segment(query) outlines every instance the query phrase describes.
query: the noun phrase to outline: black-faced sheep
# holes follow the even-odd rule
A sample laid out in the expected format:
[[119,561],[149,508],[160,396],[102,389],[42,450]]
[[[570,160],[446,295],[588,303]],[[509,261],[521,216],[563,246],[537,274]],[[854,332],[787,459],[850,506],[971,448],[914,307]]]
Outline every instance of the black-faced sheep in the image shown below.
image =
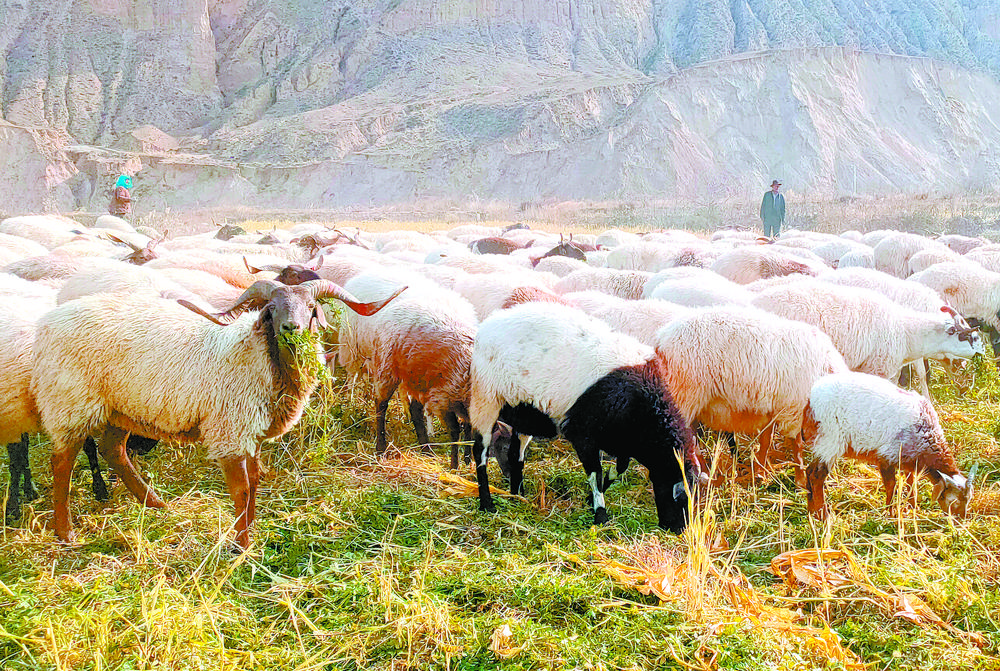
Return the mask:
[[647,467],[652,482],[660,526],[680,533],[686,524],[687,492],[702,479],[691,430],[679,414],[666,387],[664,367],[651,348],[571,308],[558,305],[527,304],[495,313],[480,325],[473,350],[470,416],[473,428],[473,457],[476,464],[481,510],[494,510],[486,468],[487,446],[483,436],[491,438],[498,418],[511,426],[510,450],[518,452],[500,460],[507,462],[512,493],[520,493],[526,446],[532,435],[552,438],[561,432],[573,445],[588,476],[596,524],[607,521],[603,495],[615,474],[602,475],[601,452],[616,456],[621,471],[632,458]]

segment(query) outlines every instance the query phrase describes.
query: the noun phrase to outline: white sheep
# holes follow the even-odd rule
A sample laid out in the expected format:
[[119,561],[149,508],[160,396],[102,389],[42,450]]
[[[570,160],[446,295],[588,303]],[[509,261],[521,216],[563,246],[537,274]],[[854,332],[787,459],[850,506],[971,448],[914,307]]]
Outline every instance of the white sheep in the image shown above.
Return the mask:
[[875,265],[874,256],[872,250],[856,250],[844,254],[840,259],[838,263],[838,268],[849,268],[854,267],[870,269],[874,269]]
[[1000,274],[990,271],[975,263],[961,261],[936,264],[925,270],[911,276],[908,280],[933,289],[959,313],[966,318],[988,326],[995,330],[1000,330]]
[[563,298],[572,305],[589,315],[606,323],[614,330],[628,335],[650,346],[655,343],[655,334],[664,324],[689,312],[688,308],[661,300],[628,300],[595,291],[564,293]]
[[623,298],[633,300],[641,298],[646,282],[652,277],[652,273],[641,271],[621,271],[608,268],[593,268],[576,271],[560,279],[553,287],[554,291],[560,294],[581,291],[596,290]]
[[876,269],[902,279],[911,275],[909,263],[910,258],[918,252],[928,250],[936,250],[943,253],[949,252],[948,248],[940,243],[920,235],[908,233],[895,233],[884,238],[872,247]]
[[[660,526],[679,532],[684,528],[688,488],[701,481],[701,468],[696,456],[692,433],[675,408],[665,384],[663,366],[650,348],[571,307],[533,303],[499,311],[481,324],[473,348],[470,417],[473,429],[473,456],[477,469],[481,510],[493,510],[486,468],[487,447],[483,436],[491,437],[498,419],[511,427],[510,458],[497,451],[502,468],[507,462],[512,493],[520,493],[525,452],[530,436],[553,437],[560,432],[573,445],[589,478],[596,524],[607,521],[604,499],[605,486],[601,464],[601,451],[616,457],[620,473],[632,458],[647,467],[653,486]],[[683,471],[677,460],[683,459],[686,467]]]
[[775,287],[762,292],[751,302],[754,306],[785,318],[801,321],[815,326],[828,335],[851,369],[889,379],[898,379],[903,366],[927,358],[968,358],[985,350],[981,335],[955,314],[921,312],[906,308],[873,291],[851,287],[839,286],[816,280],[809,280],[794,284]]
[[83,226],[70,218],[57,215],[25,215],[5,219],[0,222],[0,233],[17,236],[36,242],[49,250],[71,241],[82,233]]
[[709,275],[677,278],[660,282],[648,296],[653,299],[662,300],[691,308],[725,305],[749,305],[754,295],[745,287],[730,281],[711,272]]
[[972,494],[973,470],[968,479],[962,476],[947,444],[937,414],[929,401],[918,394],[901,389],[882,379],[861,373],[841,373],[820,378],[813,386],[803,417],[802,437],[813,458],[806,472],[809,512],[822,518],[827,515],[824,490],[825,478],[839,459],[847,455],[876,465],[881,475],[886,495],[886,505],[891,505],[896,485],[896,473],[899,468],[909,472],[912,484],[916,471],[924,471],[934,484],[934,497],[945,512],[965,517]]
[[[550,302],[560,302],[559,295],[552,292],[546,276],[540,273],[526,271],[515,273],[467,274],[457,279],[452,287],[454,291],[466,299],[475,309],[477,321],[484,319],[497,310],[502,309],[516,303],[525,302],[531,295],[537,300],[546,300]],[[521,293],[515,297],[515,291]]]
[[847,366],[828,336],[815,327],[799,322],[778,318],[759,309],[740,307],[719,307],[695,311],[669,322],[657,334],[656,351],[665,361],[669,388],[685,420],[699,423],[713,430],[734,433],[759,434],[760,442],[755,461],[758,468],[766,468],[772,439],[771,424],[784,437],[792,439],[799,437],[803,412],[813,384],[822,375],[847,371]]
[[[68,302],[49,312],[40,320],[35,344],[31,388],[46,432],[52,441],[54,527],[60,539],[71,538],[68,498],[73,463],[87,435],[104,435],[99,445],[103,456],[139,501],[156,508],[165,505],[139,476],[123,449],[128,432],[161,440],[205,443],[210,458],[220,461],[236,511],[237,542],[245,549],[249,543],[247,528],[254,521],[260,442],[283,434],[297,422],[317,381],[299,362],[319,359],[320,351],[297,351],[282,337],[313,329],[323,317],[317,302],[324,297],[338,298],[355,310],[376,311],[385,303],[363,305],[334,284],[319,280],[292,288],[263,280],[248,289],[233,308],[218,317],[165,300],[125,294],[100,294]],[[216,322],[210,324],[191,309]]]
[[747,284],[756,280],[792,274],[817,275],[825,266],[821,263],[811,262],[805,259],[792,258],[787,252],[774,249],[770,244],[736,248],[723,254],[711,265],[711,270],[737,284]]

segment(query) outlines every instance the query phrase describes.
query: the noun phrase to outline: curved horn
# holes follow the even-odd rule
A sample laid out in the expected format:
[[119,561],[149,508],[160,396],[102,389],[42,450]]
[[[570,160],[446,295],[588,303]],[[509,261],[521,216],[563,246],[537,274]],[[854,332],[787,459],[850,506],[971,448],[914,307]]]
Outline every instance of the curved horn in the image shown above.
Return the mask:
[[136,245],[129,241],[122,239],[115,235],[110,233],[106,233],[105,236],[114,242],[125,245],[129,247],[135,252],[142,250],[143,248]]
[[940,309],[941,311],[946,313],[953,317],[959,317],[958,313],[951,307],[947,305],[943,305]]
[[343,302],[354,311],[364,316],[370,316],[376,313],[405,290],[408,286],[403,286],[385,299],[366,303],[360,301],[354,296],[338,285],[328,280],[311,280],[300,285],[309,290],[314,299],[319,300],[325,298],[334,298]]
[[316,262],[315,266],[307,264],[306,267],[314,271],[318,270],[323,266],[325,254],[321,254],[316,258]]
[[245,266],[250,273],[254,274],[266,271],[278,273],[285,269],[286,265],[278,264],[267,264],[260,267],[250,266],[245,256],[243,258]]
[[220,326],[225,326],[232,322],[235,318],[224,321],[220,320],[217,316],[203,310],[189,301],[182,299],[177,299],[178,304],[179,304],[195,313],[200,315]]
[[244,264],[250,274],[255,274],[261,272],[263,270],[249,265],[246,256],[242,256]]
[[233,321],[245,311],[261,307],[269,301],[274,291],[284,285],[272,280],[258,280],[245,290],[230,309],[217,315],[217,319],[227,324]]

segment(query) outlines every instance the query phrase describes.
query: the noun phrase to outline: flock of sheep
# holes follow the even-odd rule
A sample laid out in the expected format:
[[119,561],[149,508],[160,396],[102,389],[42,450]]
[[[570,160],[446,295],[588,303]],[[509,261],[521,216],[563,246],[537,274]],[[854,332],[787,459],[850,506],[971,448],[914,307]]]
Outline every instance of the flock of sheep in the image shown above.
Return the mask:
[[[898,470],[927,473],[942,509],[963,516],[972,495],[973,472],[965,478],[955,463],[926,390],[926,359],[960,360],[985,352],[982,330],[994,337],[1000,329],[1000,245],[954,234],[933,239],[894,231],[833,235],[792,231],[773,242],[746,232],[720,231],[707,240],[679,230],[563,236],[528,229],[464,225],[442,232],[331,230],[314,223],[262,234],[228,228],[175,239],[105,214],[90,228],[60,216],[13,217],[0,222],[0,440],[8,444],[11,475],[6,508],[8,523],[20,518],[21,498],[34,498],[26,436],[44,431],[52,449],[54,530],[62,540],[73,536],[67,500],[73,466],[81,448],[90,458],[96,496],[107,497],[97,451],[134,496],[146,506],[164,506],[134,468],[131,454],[147,452],[158,440],[204,444],[223,470],[236,511],[237,542],[245,549],[254,518],[261,442],[284,434],[299,420],[324,366],[341,365],[353,380],[365,374],[374,383],[377,451],[387,450],[386,411],[397,389],[406,401],[419,444],[428,446],[427,414],[441,421],[452,437],[451,468],[458,468],[460,442],[477,469],[481,510],[493,510],[485,464],[494,454],[514,494],[521,491],[525,455],[531,438],[563,436],[573,445],[587,474],[596,524],[608,520],[603,495],[634,458],[649,470],[660,526],[679,532],[685,527],[689,499],[709,484],[708,469],[693,434],[700,428],[760,437],[753,468],[766,471],[774,432],[790,443],[811,514],[825,516],[824,481],[832,465],[844,455],[877,464],[891,502]],[[912,365],[924,396],[896,386],[902,370]],[[335,320],[321,300],[338,300],[351,309]],[[604,471],[602,455],[615,458]]]

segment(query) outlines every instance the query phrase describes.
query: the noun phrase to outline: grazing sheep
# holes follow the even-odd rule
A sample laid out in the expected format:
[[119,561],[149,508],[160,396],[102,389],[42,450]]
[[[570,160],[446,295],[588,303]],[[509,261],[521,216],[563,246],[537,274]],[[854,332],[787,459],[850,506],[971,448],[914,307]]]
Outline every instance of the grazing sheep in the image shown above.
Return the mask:
[[473,429],[473,457],[476,464],[481,510],[494,511],[486,469],[487,447],[483,436],[488,436],[495,449],[499,446],[492,429],[499,419],[511,426],[510,456],[497,449],[498,459],[510,474],[511,493],[520,493],[525,452],[531,436],[554,437],[560,432],[574,447],[589,478],[596,525],[608,520],[603,493],[618,474],[602,475],[601,451],[617,457],[619,474],[632,458],[647,467],[652,482],[660,526],[679,533],[686,525],[687,491],[702,479],[693,436],[674,405],[665,384],[665,370],[651,348],[572,308],[558,305],[526,304],[496,313],[480,325],[473,349],[470,416]]
[[934,250],[947,254],[950,250],[942,244],[919,235],[908,233],[896,233],[884,238],[872,247],[876,269],[902,279],[906,278],[911,274],[909,263],[910,258],[919,251]]
[[564,240],[560,234],[560,243],[550,249],[541,256],[536,258],[531,261],[533,267],[537,267],[539,263],[546,259],[554,257],[561,257],[587,263],[587,251],[596,251],[596,247],[575,242],[574,243],[572,234],[569,240]]
[[468,424],[469,372],[477,320],[472,305],[457,294],[425,280],[382,272],[368,272],[355,276],[344,287],[361,300],[390,293],[404,282],[411,288],[373,316],[345,315],[346,327],[341,330],[338,358],[349,371],[358,372],[362,365],[370,372],[374,382],[376,415],[376,450],[382,454],[387,448],[386,414],[390,400],[397,388],[409,401],[409,410],[418,442],[429,451],[429,444],[424,413],[425,409],[448,427],[452,442],[452,467],[457,468],[457,445],[460,435],[460,423]]
[[958,261],[962,260],[962,256],[947,248],[940,248],[922,250],[915,253],[910,257],[907,263],[908,267],[908,272],[907,277],[938,263]]
[[872,251],[868,250],[859,250],[845,253],[839,260],[837,267],[841,269],[855,267],[870,269],[875,269],[875,263]]
[[57,215],[25,215],[5,219],[0,222],[0,233],[21,237],[35,242],[50,251],[77,238],[82,232],[83,227],[77,222],[69,218]]
[[538,258],[534,265],[535,270],[542,272],[547,272],[555,275],[558,277],[564,277],[577,270],[584,270],[588,268],[585,254],[582,259],[571,258],[563,255],[546,256]]
[[666,365],[668,386],[684,419],[692,423],[697,422],[712,430],[733,433],[759,434],[761,441],[754,460],[759,468],[766,468],[771,444],[771,423],[785,438],[796,438],[800,435],[802,415],[814,382],[823,375],[847,371],[847,366],[828,336],[813,326],[780,318],[760,310],[743,307],[720,307],[695,311],[669,322],[657,334],[656,350]]
[[965,261],[940,263],[911,276],[908,280],[933,289],[959,313],[968,320],[975,320],[996,330],[1000,330],[1000,274],[987,270],[976,264]]
[[977,248],[990,244],[988,239],[981,237],[971,237],[955,234],[946,234],[937,238],[937,242],[939,242],[958,254],[963,255],[967,254]]
[[816,275],[822,269],[815,264],[793,258],[781,252],[776,251],[768,245],[736,248],[723,254],[712,264],[711,269],[723,277],[738,284],[747,284],[756,280],[792,274]]
[[474,307],[477,321],[484,319],[494,312],[507,306],[516,291],[531,288],[548,295],[545,298],[552,302],[559,302],[559,297],[551,292],[544,276],[539,273],[525,272],[512,273],[468,274],[456,280],[452,289],[464,298]]
[[650,298],[665,301],[691,308],[725,305],[749,305],[754,295],[745,287],[730,281],[723,277],[711,273],[703,276],[684,277],[660,282],[650,294]]
[[650,346],[655,345],[655,335],[660,328],[670,321],[689,312],[687,308],[661,300],[645,300],[631,301],[594,291],[566,293],[562,298],[587,314],[606,323],[614,330],[628,335]]
[[873,291],[834,285],[815,280],[772,288],[762,292],[751,302],[754,306],[785,318],[804,322],[815,326],[828,335],[851,369],[889,379],[898,379],[903,365],[928,358],[969,358],[984,351],[981,335],[956,315],[915,311],[900,305]]
[[802,422],[802,438],[814,458],[806,470],[809,512],[823,519],[829,513],[825,501],[824,484],[829,471],[841,457],[848,456],[877,465],[883,481],[887,505],[891,505],[896,485],[896,471],[901,468],[910,473],[911,481],[917,471],[925,471],[934,484],[934,497],[946,513],[965,517],[972,494],[974,471],[966,478],[962,476],[948,447],[937,415],[930,401],[913,392],[903,390],[880,378],[860,373],[841,373],[820,378],[813,386]]
[[320,352],[296,351],[284,337],[314,329],[323,316],[317,301],[326,297],[338,298],[356,311],[374,313],[395,296],[374,304],[361,304],[337,285],[320,280],[290,288],[267,280],[252,285],[229,311],[215,317],[191,305],[124,294],[103,294],[72,301],[53,309],[40,320],[35,345],[31,388],[45,430],[52,440],[54,526],[59,539],[71,539],[68,497],[73,462],[87,435],[102,435],[99,451],[135,497],[149,507],[165,505],[139,476],[123,449],[128,431],[160,440],[206,443],[209,457],[220,462],[236,512],[237,543],[245,549],[249,544],[248,527],[254,522],[260,442],[283,434],[297,422],[317,381],[299,362],[304,359],[318,360]]
[[560,279],[553,287],[555,292],[561,294],[573,292],[594,290],[631,300],[636,300],[642,297],[645,284],[652,277],[652,273],[641,271],[622,271],[606,268],[593,268],[574,272]]

